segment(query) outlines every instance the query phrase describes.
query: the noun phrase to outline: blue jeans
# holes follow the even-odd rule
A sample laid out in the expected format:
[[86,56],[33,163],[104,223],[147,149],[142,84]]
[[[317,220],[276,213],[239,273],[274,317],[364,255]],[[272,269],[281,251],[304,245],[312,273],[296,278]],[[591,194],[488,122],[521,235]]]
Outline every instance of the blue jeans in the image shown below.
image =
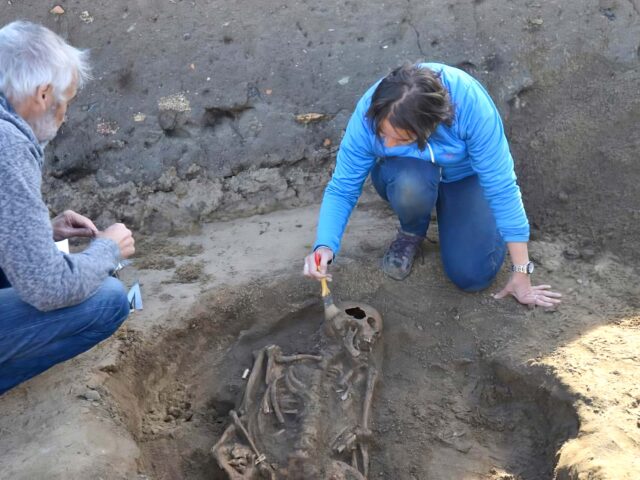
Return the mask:
[[69,359],[87,350],[113,334],[129,314],[129,305],[124,287],[118,279],[108,277],[95,294],[80,304],[48,312],[42,312],[20,300],[13,288],[0,289],[0,395],[15,386],[59,363]]
[[399,219],[402,231],[422,237],[426,236],[432,209],[436,206],[443,266],[446,274],[456,286],[465,291],[477,291],[485,289],[492,283],[504,260],[506,252],[506,245],[497,229],[496,222],[476,175],[451,183],[441,183],[440,168],[429,162],[412,158],[390,157],[378,161],[371,173],[372,181],[379,195],[389,203]]

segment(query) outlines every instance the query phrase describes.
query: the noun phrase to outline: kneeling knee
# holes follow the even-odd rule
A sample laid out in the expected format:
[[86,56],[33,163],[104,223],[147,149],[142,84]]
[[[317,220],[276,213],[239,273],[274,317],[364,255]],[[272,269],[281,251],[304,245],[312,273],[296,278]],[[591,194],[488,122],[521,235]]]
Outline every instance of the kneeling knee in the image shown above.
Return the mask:
[[460,289],[469,293],[481,291],[489,287],[494,280],[496,275],[494,272],[482,274],[478,274],[477,272],[467,271],[458,271],[454,272],[446,272],[451,281]]
[[396,180],[393,190],[394,203],[403,208],[424,208],[428,205],[431,206],[435,203],[436,191],[436,187],[431,187],[423,183],[417,178],[406,173]]
[[104,314],[100,317],[101,323],[100,329],[101,331],[114,333],[127,317],[129,315],[130,309],[127,293],[122,282],[109,276],[104,282],[96,294],[99,298]]

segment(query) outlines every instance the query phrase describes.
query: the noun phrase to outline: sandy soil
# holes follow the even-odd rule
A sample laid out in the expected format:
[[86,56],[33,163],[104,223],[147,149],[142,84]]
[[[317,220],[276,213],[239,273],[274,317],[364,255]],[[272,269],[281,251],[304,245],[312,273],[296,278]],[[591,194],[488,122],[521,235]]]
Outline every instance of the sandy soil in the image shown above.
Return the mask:
[[[488,292],[464,295],[447,282],[440,266],[435,229],[426,244],[424,260],[404,283],[384,278],[376,265],[393,231],[394,223],[387,209],[371,201],[358,210],[350,226],[344,250],[335,267],[334,293],[337,299],[366,301],[379,309],[385,319],[383,376],[374,400],[372,478],[417,479],[544,479],[555,478],[632,479],[637,474],[640,451],[638,346],[638,282],[632,270],[610,254],[576,252],[572,239],[544,238],[532,243],[532,254],[540,266],[537,278],[561,289],[567,297],[558,311],[530,310],[509,301],[494,301]],[[292,353],[319,324],[322,315],[317,284],[301,279],[300,268],[317,212],[311,207],[205,226],[201,234],[143,243],[140,264],[150,257],[173,259],[175,268],[161,262],[162,270],[128,268],[125,281],[141,280],[145,297],[145,311],[133,314],[116,338],[79,358],[58,367],[2,397],[0,477],[9,479],[56,478],[222,479],[209,451],[228,423],[227,415],[243,389],[242,371],[251,365],[253,348],[277,341]],[[175,276],[182,265],[202,265],[201,280]]]

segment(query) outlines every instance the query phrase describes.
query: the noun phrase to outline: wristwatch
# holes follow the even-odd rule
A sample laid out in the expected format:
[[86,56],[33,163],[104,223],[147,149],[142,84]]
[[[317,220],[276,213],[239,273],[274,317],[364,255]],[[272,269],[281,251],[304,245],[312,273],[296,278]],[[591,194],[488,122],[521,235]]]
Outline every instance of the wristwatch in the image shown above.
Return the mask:
[[523,273],[530,275],[533,273],[534,269],[534,263],[531,261],[527,262],[529,263],[524,264],[516,265],[518,264],[513,264],[511,268],[512,272],[516,272]]

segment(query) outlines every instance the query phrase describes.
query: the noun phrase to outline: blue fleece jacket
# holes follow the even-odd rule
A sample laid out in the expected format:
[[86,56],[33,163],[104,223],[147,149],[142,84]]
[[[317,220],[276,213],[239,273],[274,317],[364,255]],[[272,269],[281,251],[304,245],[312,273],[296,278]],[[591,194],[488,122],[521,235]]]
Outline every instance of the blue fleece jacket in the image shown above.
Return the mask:
[[498,111],[487,92],[473,77],[456,68],[436,63],[428,63],[420,65],[440,73],[442,83],[448,90],[456,113],[451,126],[439,125],[429,138],[427,147],[421,151],[416,143],[389,148],[385,147],[383,142],[374,132],[366,115],[374,92],[381,80],[372,86],[360,99],[350,120],[338,153],[335,171],[325,191],[319,217],[315,247],[326,246],[337,252],[349,217],[362,191],[362,187],[377,158],[392,157],[411,157],[433,162],[442,168],[442,182],[453,182],[476,174],[496,219],[498,228],[505,242],[526,242],[529,238],[529,228],[514,170],[514,165]]

